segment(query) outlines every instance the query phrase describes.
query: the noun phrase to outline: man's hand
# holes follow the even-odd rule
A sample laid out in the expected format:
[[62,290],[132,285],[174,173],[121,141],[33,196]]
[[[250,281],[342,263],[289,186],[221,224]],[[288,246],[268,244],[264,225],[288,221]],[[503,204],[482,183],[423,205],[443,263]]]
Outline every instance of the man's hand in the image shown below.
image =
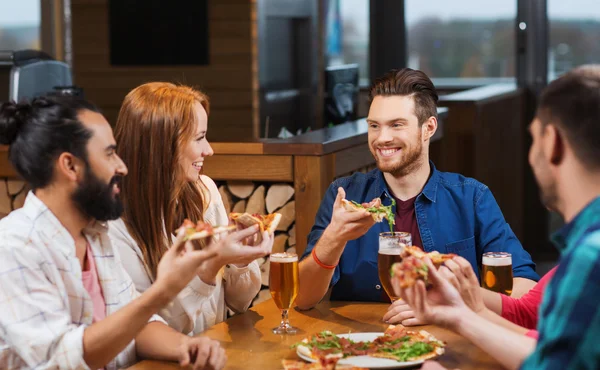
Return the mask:
[[365,210],[361,210],[354,212],[349,211],[345,209],[342,201],[345,197],[345,192],[343,188],[339,186],[337,196],[334,203],[330,224],[325,231],[329,232],[341,241],[345,242],[359,238],[367,232],[375,223],[375,221],[370,213]]
[[465,259],[459,256],[451,260],[445,262],[443,266],[439,268],[439,274],[452,284],[459,292],[466,305],[474,311],[474,312],[479,313],[486,309],[478,279],[475,274],[470,263]]
[[469,309],[454,286],[441,276],[434,266],[429,258],[425,258],[425,262],[429,270],[428,275],[432,285],[427,291],[425,284],[422,280],[417,281],[414,286],[407,288],[400,288],[397,279],[392,279],[395,291],[406,301],[413,310],[417,319],[454,330],[460,319]]
[[189,366],[193,369],[214,370],[220,370],[224,368],[227,358],[225,354],[225,350],[221,347],[219,342],[206,337],[190,337],[184,340],[180,348],[180,366],[185,367]]
[[184,227],[178,230],[177,238],[174,244],[168,251],[164,253],[157,267],[157,276],[155,284],[159,287],[161,291],[169,301],[173,299],[191,280],[196,274],[199,267],[205,262],[215,258],[219,251],[214,246],[203,250],[195,250],[190,241],[184,242],[185,232]]
[[410,326],[423,325],[428,324],[420,320],[415,317],[415,314],[411,307],[407,303],[401,299],[398,299],[390,305],[386,313],[383,317],[383,321],[390,324],[401,324],[405,326]]

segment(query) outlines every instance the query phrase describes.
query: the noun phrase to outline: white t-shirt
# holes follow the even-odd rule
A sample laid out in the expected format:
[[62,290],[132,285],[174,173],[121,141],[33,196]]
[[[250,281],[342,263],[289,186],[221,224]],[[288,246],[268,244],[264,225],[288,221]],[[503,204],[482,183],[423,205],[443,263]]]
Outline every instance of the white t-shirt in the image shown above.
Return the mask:
[[[197,334],[226,319],[227,307],[236,312],[242,312],[246,311],[261,287],[261,275],[257,260],[245,267],[240,269],[230,264],[221,270],[216,280],[216,285],[205,284],[199,277],[194,277],[190,283],[181,291],[173,302],[158,313],[174,329],[186,334]],[[119,250],[124,267],[132,279],[138,291],[143,293],[152,283],[151,276],[143,260],[142,252],[128,231],[122,219],[110,222],[108,234],[114,247]],[[204,221],[213,225],[228,225],[228,216],[216,185],[213,180],[206,176],[202,175],[201,180],[207,188],[210,194],[210,203],[204,215]]]

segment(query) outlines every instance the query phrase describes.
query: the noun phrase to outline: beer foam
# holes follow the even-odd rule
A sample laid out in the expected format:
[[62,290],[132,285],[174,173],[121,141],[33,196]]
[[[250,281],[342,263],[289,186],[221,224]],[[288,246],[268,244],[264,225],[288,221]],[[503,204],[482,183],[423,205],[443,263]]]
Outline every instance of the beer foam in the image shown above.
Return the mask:
[[298,257],[296,254],[282,253],[275,253],[270,255],[270,260],[271,262],[282,263],[287,263],[296,262],[298,261]]
[[482,264],[488,266],[508,266],[512,265],[512,258],[513,257],[509,256],[495,255],[497,256],[483,256],[482,260]]
[[389,248],[379,249],[379,254],[386,255],[400,255],[403,249],[404,248],[398,247],[394,248]]

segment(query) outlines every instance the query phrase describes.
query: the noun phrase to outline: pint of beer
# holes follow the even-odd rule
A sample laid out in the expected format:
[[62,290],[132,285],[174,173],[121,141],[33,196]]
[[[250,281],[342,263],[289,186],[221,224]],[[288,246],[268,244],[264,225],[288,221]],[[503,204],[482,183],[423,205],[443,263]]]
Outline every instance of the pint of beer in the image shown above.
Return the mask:
[[391,267],[394,263],[402,261],[401,253],[404,247],[412,245],[412,241],[411,234],[407,232],[385,232],[379,234],[378,267],[379,278],[384,289],[392,302],[400,298],[395,295],[391,282]]
[[483,255],[482,262],[482,287],[489,290],[507,295],[512,294],[513,283],[512,258],[510,253],[500,252],[488,252]]
[[269,284],[270,292],[277,307],[281,310],[287,310],[291,308],[298,293],[299,288],[298,279],[298,255],[289,253],[275,253],[270,256],[270,267]]

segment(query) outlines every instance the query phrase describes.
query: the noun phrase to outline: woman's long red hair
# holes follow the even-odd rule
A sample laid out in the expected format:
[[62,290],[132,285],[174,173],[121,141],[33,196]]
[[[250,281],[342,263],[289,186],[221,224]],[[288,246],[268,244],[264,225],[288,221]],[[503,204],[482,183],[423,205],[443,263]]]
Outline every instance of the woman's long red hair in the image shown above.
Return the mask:
[[118,117],[115,129],[115,137],[118,144],[118,154],[127,165],[129,172],[122,182],[121,192],[125,207],[123,218],[130,234],[137,243],[143,254],[147,268],[155,280],[158,264],[163,254],[171,244],[171,235],[184,219],[202,220],[205,209],[209,201],[205,187],[200,180],[195,183],[186,180],[180,161],[181,151],[194,137],[196,133],[195,103],[199,102],[209,114],[209,101],[206,95],[189,87],[161,82],[143,84],[131,91],[125,98]]

